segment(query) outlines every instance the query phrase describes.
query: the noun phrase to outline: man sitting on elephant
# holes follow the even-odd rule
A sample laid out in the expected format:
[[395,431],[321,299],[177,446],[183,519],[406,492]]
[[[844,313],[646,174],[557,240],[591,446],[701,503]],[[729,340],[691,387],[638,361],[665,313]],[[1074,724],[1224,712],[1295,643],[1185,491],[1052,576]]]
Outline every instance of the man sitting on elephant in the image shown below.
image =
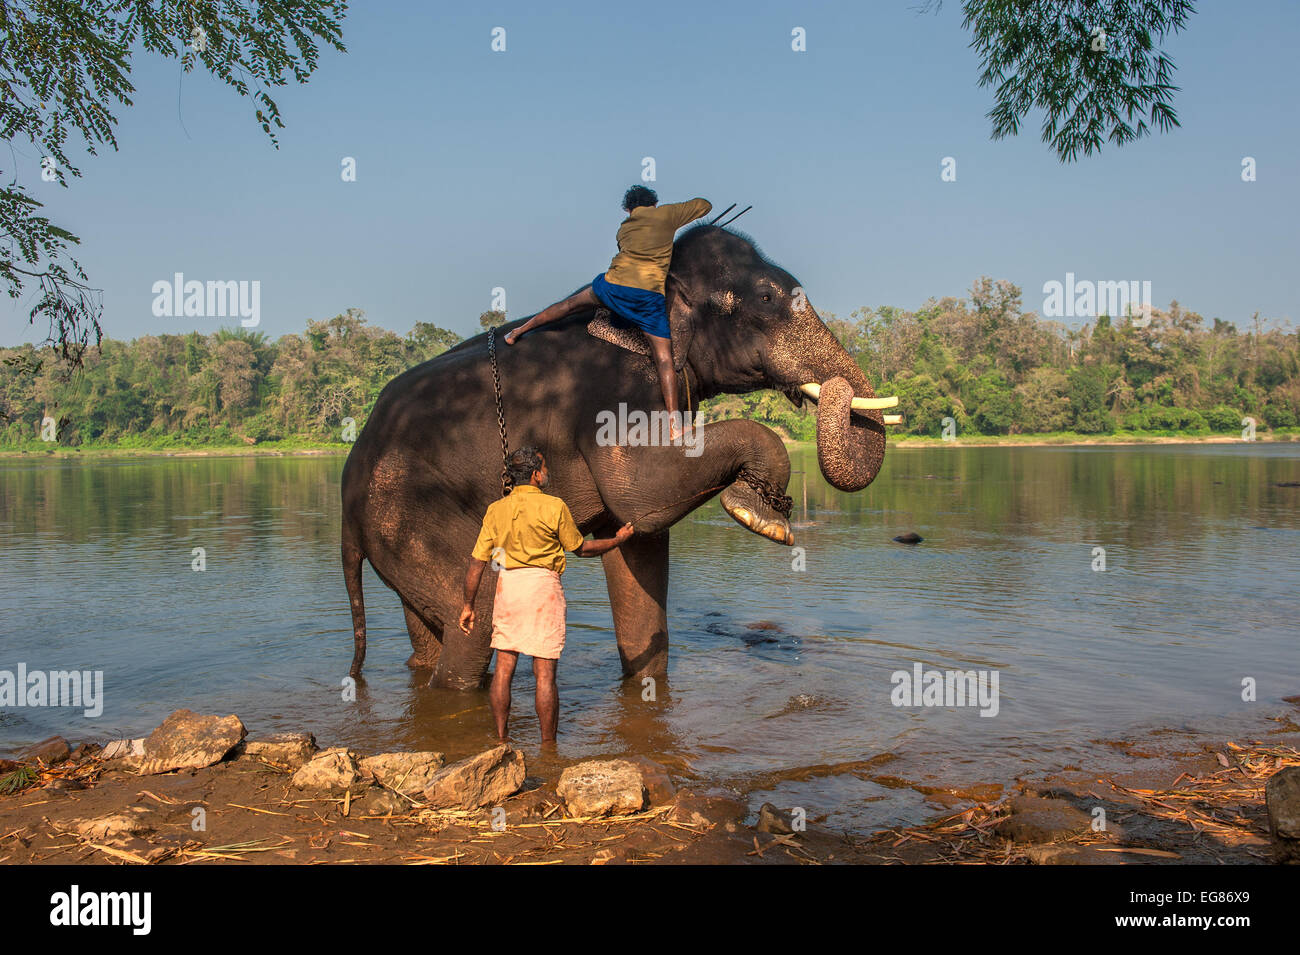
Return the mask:
[[670,424],[670,438],[675,441],[681,435],[677,377],[672,358],[670,329],[665,300],[665,283],[670,266],[675,234],[679,228],[708,213],[712,207],[710,201],[700,198],[659,207],[656,192],[638,184],[626,191],[622,206],[628,214],[617,231],[618,252],[606,272],[597,275],[591,284],[563,301],[548,307],[505,336],[508,345],[534,328],[555,321],[580,308],[603,304],[616,315],[640,327],[645,333],[655,360]]
[[584,557],[599,556],[617,547],[634,534],[631,522],[621,527],[613,538],[585,541],[563,499],[540,492],[550,481],[544,456],[534,447],[523,447],[510,454],[506,467],[514,486],[509,495],[488,505],[466,574],[463,606],[458,625],[468,635],[475,623],[474,603],[484,568],[490,558],[498,574],[494,603],[491,646],[498,654],[490,692],[491,705],[499,738],[507,739],[513,675],[520,652],[533,657],[533,670],[536,680],[536,706],[543,742],[554,742],[558,727],[558,693],[555,681],[558,659],[564,646],[566,604],[560,579],[565,567],[564,550]]

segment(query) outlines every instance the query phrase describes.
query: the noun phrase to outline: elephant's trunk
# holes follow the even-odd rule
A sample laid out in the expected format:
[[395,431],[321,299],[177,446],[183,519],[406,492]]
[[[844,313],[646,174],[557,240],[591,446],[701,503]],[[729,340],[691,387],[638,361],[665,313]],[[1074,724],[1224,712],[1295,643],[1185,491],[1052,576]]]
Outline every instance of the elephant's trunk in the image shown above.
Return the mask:
[[820,374],[816,389],[804,388],[817,402],[817,444],[819,467],[828,483],[840,490],[852,492],[863,489],[873,481],[881,469],[885,448],[884,421],[880,407],[853,408],[854,399],[874,399],[857,404],[886,406],[890,403],[876,399],[874,390],[865,375],[826,327],[819,322],[820,328],[813,342],[808,364]]

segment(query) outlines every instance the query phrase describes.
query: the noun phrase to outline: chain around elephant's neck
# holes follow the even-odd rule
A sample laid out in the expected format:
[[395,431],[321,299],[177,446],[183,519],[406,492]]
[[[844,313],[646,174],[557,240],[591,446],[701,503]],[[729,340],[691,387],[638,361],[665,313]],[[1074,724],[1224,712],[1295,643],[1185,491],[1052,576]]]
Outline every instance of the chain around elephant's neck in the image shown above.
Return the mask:
[[497,362],[495,344],[495,329],[491,327],[488,331],[488,351],[494,386],[496,409],[501,441],[503,461],[501,477],[503,497],[509,495],[511,488],[511,483],[508,472],[508,444],[503,405],[500,376]]

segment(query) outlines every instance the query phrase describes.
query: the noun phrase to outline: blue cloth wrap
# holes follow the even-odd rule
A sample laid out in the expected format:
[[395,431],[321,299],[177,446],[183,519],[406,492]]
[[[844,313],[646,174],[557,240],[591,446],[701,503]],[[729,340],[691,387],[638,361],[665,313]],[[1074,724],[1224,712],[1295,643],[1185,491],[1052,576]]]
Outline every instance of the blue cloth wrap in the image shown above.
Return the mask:
[[610,283],[605,278],[605,273],[601,273],[593,279],[591,287],[597,299],[619,317],[639,327],[647,334],[663,338],[672,338],[667,314],[665,297],[662,293]]

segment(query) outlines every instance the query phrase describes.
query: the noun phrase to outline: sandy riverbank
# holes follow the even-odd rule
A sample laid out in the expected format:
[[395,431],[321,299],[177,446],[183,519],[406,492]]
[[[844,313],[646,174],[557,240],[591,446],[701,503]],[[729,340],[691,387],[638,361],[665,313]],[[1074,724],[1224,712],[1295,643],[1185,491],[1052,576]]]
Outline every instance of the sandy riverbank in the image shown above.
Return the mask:
[[[995,781],[963,789],[942,789],[888,776],[887,761],[877,759],[835,766],[804,767],[796,773],[847,773],[920,790],[936,812],[934,818],[913,827],[854,833],[830,831],[809,817],[805,831],[782,835],[757,822],[746,794],[712,788],[707,780],[672,778],[676,793],[659,792],[648,810],[629,816],[585,818],[569,816],[552,778],[528,777],[521,792],[505,801],[505,826],[494,828],[490,810],[436,811],[381,787],[341,797],[294,789],[289,771],[245,755],[204,768],[142,777],[94,755],[37,768],[38,777],[19,792],[0,796],[0,862],[11,864],[177,864],[194,862],[480,864],[707,863],[730,864],[1129,864],[1266,863],[1273,860],[1264,805],[1263,785],[1274,771],[1300,763],[1300,714],[1294,709],[1261,720],[1250,737],[1177,736],[1155,731],[1109,742],[1117,758],[1107,770],[1072,766],[1046,777]],[[79,821],[112,819],[133,832],[114,839],[110,826],[78,832]],[[196,810],[203,809],[205,829],[195,828]]]

